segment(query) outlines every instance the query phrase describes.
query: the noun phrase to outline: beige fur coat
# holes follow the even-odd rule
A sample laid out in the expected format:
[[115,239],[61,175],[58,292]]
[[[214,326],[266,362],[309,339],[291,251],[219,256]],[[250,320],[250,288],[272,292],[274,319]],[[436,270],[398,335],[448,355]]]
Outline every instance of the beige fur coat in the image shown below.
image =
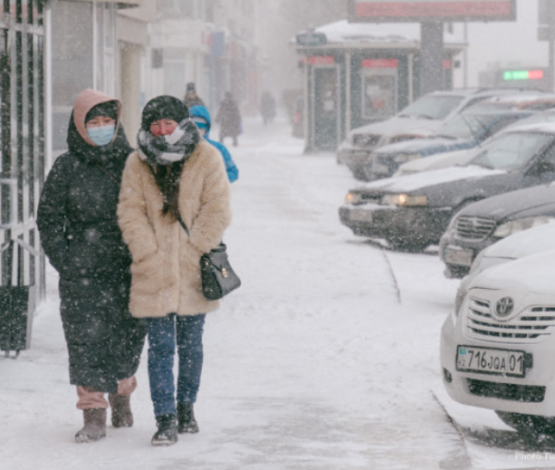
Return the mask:
[[162,317],[168,314],[191,315],[212,311],[218,308],[219,301],[207,301],[202,294],[200,272],[200,256],[218,245],[231,219],[230,200],[230,188],[223,161],[219,151],[205,141],[201,141],[184,164],[180,180],[179,207],[181,215],[190,232],[189,237],[178,222],[162,214],[163,197],[147,164],[141,160],[136,151],[128,158],[123,175],[118,211],[118,220],[125,241],[128,245],[133,258],[131,269],[132,279],[130,298],[130,310],[133,316],[140,318],[149,317]]

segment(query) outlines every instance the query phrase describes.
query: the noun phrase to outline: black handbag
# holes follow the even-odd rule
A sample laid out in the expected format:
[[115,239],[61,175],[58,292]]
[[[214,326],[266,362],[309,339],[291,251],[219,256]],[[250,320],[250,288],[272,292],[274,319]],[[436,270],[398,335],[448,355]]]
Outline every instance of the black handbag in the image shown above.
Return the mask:
[[[234,290],[241,286],[241,280],[230,265],[226,249],[225,243],[220,243],[217,247],[202,255],[200,261],[201,276],[203,293],[206,299],[211,301],[220,299]],[[189,236],[189,230],[179,214],[178,221]]]

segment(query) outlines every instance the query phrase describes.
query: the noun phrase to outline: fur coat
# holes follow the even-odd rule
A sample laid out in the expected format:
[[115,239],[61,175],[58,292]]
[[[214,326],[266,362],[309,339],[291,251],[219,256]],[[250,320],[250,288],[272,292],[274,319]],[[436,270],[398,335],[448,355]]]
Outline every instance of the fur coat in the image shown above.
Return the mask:
[[180,178],[179,201],[180,213],[190,232],[189,237],[180,224],[169,215],[162,215],[163,196],[147,163],[141,160],[137,152],[129,155],[123,175],[118,210],[118,218],[123,237],[129,248],[133,259],[131,267],[132,279],[130,298],[130,312],[137,318],[162,317],[174,312],[180,315],[192,315],[209,312],[218,308],[219,301],[208,301],[203,297],[200,273],[200,256],[220,244],[225,229],[231,222],[230,187],[222,159],[218,151],[205,141],[201,141],[185,162]]

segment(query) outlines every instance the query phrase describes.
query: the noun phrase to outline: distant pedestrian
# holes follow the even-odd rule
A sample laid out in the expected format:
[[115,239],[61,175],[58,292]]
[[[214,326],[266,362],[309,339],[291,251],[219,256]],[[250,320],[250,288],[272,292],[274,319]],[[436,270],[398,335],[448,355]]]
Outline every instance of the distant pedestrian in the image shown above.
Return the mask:
[[186,92],[183,101],[185,105],[189,108],[196,106],[205,106],[203,101],[197,93],[195,83],[191,82],[186,84]]
[[223,158],[230,183],[235,182],[239,176],[239,171],[233,160],[229,150],[222,144],[211,139],[210,139],[209,135],[211,127],[211,118],[207,109],[202,106],[194,106],[189,109],[189,111],[191,118],[195,123],[199,129],[200,133],[204,138],[208,142],[219,150]]
[[[57,158],[45,182],[38,208],[37,223],[44,251],[59,274],[60,311],[69,355],[69,368],[70,382],[77,386],[77,408],[83,410],[84,426],[75,436],[77,442],[96,441],[106,436],[107,407],[112,406],[111,420],[114,427],[129,427],[134,423],[130,405],[130,395],[138,385],[134,375],[137,370],[146,332],[143,325],[128,313],[131,257],[120,231],[116,213],[123,170],[128,156],[132,151],[120,122],[121,102],[96,90],[87,89],[80,93],[76,100],[70,120],[67,138],[68,152]],[[104,393],[109,393],[107,402]]]
[[[190,119],[188,109],[179,99],[165,95],[150,100],[143,109],[141,127],[137,138],[139,149],[129,157],[124,171],[118,213],[120,226],[133,258],[130,309],[133,316],[146,319],[148,339],[148,368],[151,396],[158,429],[150,442],[155,446],[175,444],[179,433],[197,433],[199,429],[193,410],[199,388],[203,363],[203,346],[202,342],[205,314],[218,308],[219,302],[206,300],[202,292],[200,269],[200,256],[218,246],[231,219],[230,200],[230,186],[221,156],[215,148],[200,137],[198,129]],[[173,368],[176,345],[179,362],[176,395]],[[189,234],[183,229],[180,220],[188,227]]]
[[219,141],[223,144],[226,137],[231,137],[233,140],[233,145],[238,146],[238,136],[242,131],[242,121],[239,109],[230,92],[226,92],[223,100],[221,103],[216,119],[220,126],[220,136]]
[[261,96],[260,108],[260,112],[262,116],[264,125],[272,122],[276,115],[276,102],[274,98],[270,92],[266,91]]

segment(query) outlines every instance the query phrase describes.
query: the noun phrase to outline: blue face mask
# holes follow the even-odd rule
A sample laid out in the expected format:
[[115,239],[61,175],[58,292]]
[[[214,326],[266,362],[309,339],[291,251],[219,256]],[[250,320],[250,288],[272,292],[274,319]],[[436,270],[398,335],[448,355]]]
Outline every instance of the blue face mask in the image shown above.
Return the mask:
[[110,125],[94,127],[87,128],[87,133],[89,137],[95,144],[99,146],[103,146],[109,144],[113,138],[115,133],[115,124],[110,124]]

